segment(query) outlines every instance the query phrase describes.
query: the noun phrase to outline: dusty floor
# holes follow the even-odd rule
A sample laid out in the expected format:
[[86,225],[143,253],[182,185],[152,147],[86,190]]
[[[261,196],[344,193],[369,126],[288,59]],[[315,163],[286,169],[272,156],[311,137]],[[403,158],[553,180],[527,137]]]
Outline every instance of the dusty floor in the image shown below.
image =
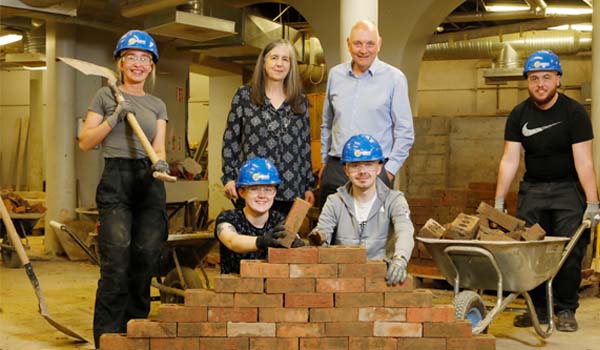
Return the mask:
[[[87,262],[70,262],[66,258],[52,257],[42,254],[42,237],[29,237],[32,248],[29,254],[52,317],[57,321],[92,340],[92,324],[94,295],[99,272],[97,267]],[[57,350],[94,349],[91,344],[77,343],[50,326],[38,312],[38,301],[23,269],[9,269],[0,265],[0,350]],[[491,324],[490,333],[497,337],[497,350],[529,350],[533,349],[556,350],[600,350],[600,297],[587,297],[582,299],[578,318],[580,329],[577,333],[566,333],[556,332],[546,340],[539,338],[531,328],[519,329],[512,327],[513,312],[504,312]],[[448,303],[451,299],[451,292],[435,290],[436,303]],[[156,313],[158,302],[154,302],[151,316]],[[159,294],[154,289],[153,294]]]

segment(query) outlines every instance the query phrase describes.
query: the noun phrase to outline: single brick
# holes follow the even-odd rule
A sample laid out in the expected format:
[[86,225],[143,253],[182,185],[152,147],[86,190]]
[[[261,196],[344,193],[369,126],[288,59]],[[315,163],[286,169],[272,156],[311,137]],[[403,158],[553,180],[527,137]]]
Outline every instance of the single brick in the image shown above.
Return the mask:
[[235,337],[233,338],[200,338],[199,346],[199,350],[249,350],[249,339],[246,337]]
[[240,273],[241,277],[248,278],[287,278],[289,275],[289,264],[270,264],[263,260],[242,260],[240,264]]
[[421,323],[426,322],[451,322],[456,320],[455,315],[455,308],[450,305],[435,305],[430,308],[406,308],[406,322],[417,322]]
[[158,315],[157,319],[161,322],[202,322],[207,321],[207,307],[196,307],[186,306],[175,304],[160,304],[158,310]]
[[299,344],[298,338],[250,338],[250,346],[249,350],[298,350]]
[[100,338],[100,350],[149,350],[150,343],[148,338],[127,338],[126,334],[110,333],[103,333]]
[[333,293],[285,293],[285,307],[318,307],[329,308],[334,306],[334,302]]
[[268,262],[272,264],[289,264],[293,263],[298,264],[314,264],[318,263],[318,249],[315,247],[302,247],[298,248],[291,249],[281,248],[269,248],[268,253]]
[[337,293],[360,292],[365,292],[365,278],[320,278],[316,280],[316,293]]
[[410,291],[414,290],[414,280],[412,276],[408,275],[405,281],[396,285],[391,286],[387,284],[387,281],[383,278],[372,278],[370,277],[365,279],[365,292],[380,292],[403,291]]
[[526,228],[524,232],[521,235],[522,239],[526,241],[539,240],[543,240],[546,235],[545,231],[540,225],[536,223],[536,224],[530,227]]
[[307,278],[267,278],[265,281],[265,289],[266,293],[270,293],[307,292],[315,292],[315,279]]
[[358,321],[359,313],[358,308],[342,307],[338,307],[336,308],[311,308],[309,316],[310,322],[349,322]]
[[397,350],[412,350],[416,349],[423,350],[446,350],[446,338],[399,338],[397,341]]
[[338,264],[361,263],[366,263],[367,259],[366,254],[366,247],[335,246],[331,246],[329,247],[319,247],[319,263],[324,264]]
[[521,220],[509,215],[502,212],[498,210],[484,202],[481,202],[477,210],[478,213],[487,217],[491,221],[501,226],[509,231],[515,231],[525,226],[525,221]]
[[131,338],[163,337],[175,337],[176,335],[177,324],[174,322],[158,322],[152,321],[145,319],[131,319],[127,324],[127,336]]
[[417,289],[411,292],[385,292],[385,307],[432,307],[432,295],[431,291],[423,289]]
[[454,220],[444,235],[443,238],[459,240],[470,240],[474,238],[480,224],[480,220],[478,216],[463,214],[465,213],[460,213]]
[[326,336],[365,336],[365,337],[373,335],[373,322],[329,322],[325,324],[325,332]]
[[227,335],[227,327],[225,322],[199,322],[197,323],[179,323],[177,329],[177,335],[180,337],[222,337]]
[[[373,337],[354,337],[350,336],[349,339],[349,345],[348,349],[351,350],[396,350],[397,346],[397,339],[393,338]],[[417,349],[421,348],[414,348]]]
[[335,293],[335,306],[338,307],[370,307],[368,306],[379,307],[384,306],[384,293],[371,293],[366,292],[362,293]]
[[374,323],[374,330],[373,334],[377,337],[411,337],[418,338],[423,336],[423,325],[420,323],[391,322],[390,322],[379,321]]
[[325,330],[324,323],[277,323],[276,329],[277,328],[276,332],[277,337],[317,337],[321,337],[325,335]]
[[444,227],[436,221],[430,217],[419,231],[417,235],[418,237],[429,238],[434,238],[439,239],[443,237],[446,231]]
[[337,277],[337,264],[289,264],[289,278],[332,278]]
[[311,203],[300,198],[296,198],[294,201],[292,206],[287,215],[285,222],[286,236],[280,239],[279,240],[282,245],[287,248],[290,248],[309,210],[312,206]]
[[447,338],[447,350],[495,350],[496,346],[496,339],[491,335],[485,334],[483,335],[475,335],[471,338]]
[[402,322],[407,321],[406,308],[397,308],[375,307],[367,307],[358,309],[359,314],[359,321],[395,321]]
[[309,321],[309,308],[261,308],[259,312],[259,322],[300,322],[305,323]]
[[234,307],[234,302],[233,293],[217,293],[213,291],[202,289],[188,289],[184,291],[185,295],[185,306],[205,306],[228,307]]
[[307,337],[300,339],[299,349],[302,350],[348,350],[348,337],[338,337],[316,338],[311,338]]
[[258,319],[258,309],[254,307],[255,308],[235,308],[209,307],[208,310],[208,318],[207,318],[209,322],[224,322],[228,321],[237,322],[256,322]]
[[383,261],[369,261],[364,264],[338,264],[338,277],[343,278],[384,278],[387,273],[387,264]]
[[427,322],[423,323],[423,337],[429,337],[448,338],[455,337],[466,338],[471,337],[471,332],[472,328],[471,321],[466,320],[453,321],[455,322],[439,323]]
[[276,328],[275,323],[255,322],[250,323],[244,322],[227,322],[227,337],[238,337],[242,336],[257,337],[274,337],[276,333]]
[[235,307],[283,307],[283,294],[265,294],[243,293],[235,293],[234,302]]
[[264,291],[263,280],[262,278],[241,278],[235,275],[223,274],[215,277],[214,282],[214,288],[215,292],[222,293],[247,292],[245,293],[261,293]]
[[198,349],[199,345],[199,338],[150,338],[150,348],[153,350],[185,350]]

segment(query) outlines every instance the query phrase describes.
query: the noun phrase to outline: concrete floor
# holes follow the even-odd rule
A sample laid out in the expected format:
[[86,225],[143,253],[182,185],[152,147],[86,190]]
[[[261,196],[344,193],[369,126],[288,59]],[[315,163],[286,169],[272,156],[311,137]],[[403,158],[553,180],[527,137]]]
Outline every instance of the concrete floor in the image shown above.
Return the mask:
[[[51,315],[55,320],[92,340],[92,328],[93,308],[96,284],[99,274],[97,267],[87,262],[70,262],[65,258],[51,257],[42,253],[42,237],[29,237],[32,250],[28,251]],[[8,269],[0,265],[0,350],[86,350],[93,349],[92,344],[78,343],[51,327],[38,312],[38,301],[31,285],[23,269]],[[491,324],[490,333],[497,337],[497,350],[529,350],[533,349],[556,350],[600,350],[600,297],[585,297],[581,301],[578,317],[580,329],[577,333],[555,332],[550,338],[543,340],[536,335],[532,328],[519,329],[512,326],[513,312],[504,312]],[[451,301],[452,292],[443,290],[435,290],[435,303],[447,303]],[[152,307],[151,316],[156,314],[158,302],[154,302]],[[489,301],[493,303],[495,298],[489,297]],[[153,295],[158,292],[153,288]]]

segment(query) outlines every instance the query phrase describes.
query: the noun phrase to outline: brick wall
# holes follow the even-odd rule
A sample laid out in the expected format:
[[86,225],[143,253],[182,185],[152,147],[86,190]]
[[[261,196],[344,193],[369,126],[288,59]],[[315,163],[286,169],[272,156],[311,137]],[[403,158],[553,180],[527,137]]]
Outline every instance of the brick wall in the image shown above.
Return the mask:
[[385,285],[386,264],[380,260],[367,262],[365,249],[356,247],[305,247],[294,249],[269,249],[269,261],[242,261],[240,276],[224,275],[216,277],[214,290],[191,289],[185,291],[185,305],[160,304],[157,320],[131,320],[128,325],[127,334],[106,334],[101,337],[100,350],[134,349],[147,350],[212,350],[227,349],[256,350],[397,349],[420,349],[441,350],[462,349],[495,350],[495,339],[489,335],[472,336],[470,321],[456,321],[452,305],[432,305],[432,292],[422,289],[414,289],[410,276],[404,284],[393,287]]

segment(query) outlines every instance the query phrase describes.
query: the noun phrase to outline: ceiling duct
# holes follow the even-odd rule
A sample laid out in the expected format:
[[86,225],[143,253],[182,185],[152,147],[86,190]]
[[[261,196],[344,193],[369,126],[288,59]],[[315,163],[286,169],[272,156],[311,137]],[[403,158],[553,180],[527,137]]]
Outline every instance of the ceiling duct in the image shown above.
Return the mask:
[[45,48],[45,26],[40,26],[38,27],[33,27],[29,30],[23,32],[23,53],[6,53],[4,60],[9,66],[18,67],[26,66],[27,67],[42,67],[46,65]]
[[184,11],[177,9],[169,10],[151,17],[144,22],[145,30],[152,34],[180,39],[184,39],[197,42],[202,42],[225,37],[235,35],[235,22],[227,20],[202,15],[203,1],[191,1],[182,8]]

